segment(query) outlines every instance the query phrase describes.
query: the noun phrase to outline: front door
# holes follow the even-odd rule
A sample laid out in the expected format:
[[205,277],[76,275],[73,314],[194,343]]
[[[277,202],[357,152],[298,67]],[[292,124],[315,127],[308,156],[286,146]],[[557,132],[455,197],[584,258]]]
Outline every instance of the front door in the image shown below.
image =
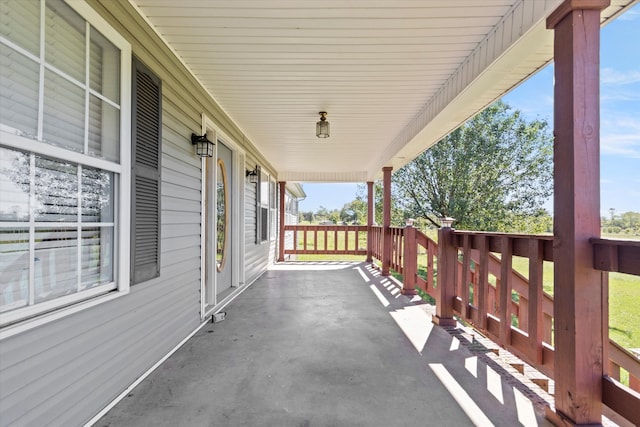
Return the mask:
[[204,208],[205,212],[205,221],[204,282],[201,305],[203,318],[237,286],[234,268],[234,234],[233,229],[235,196],[233,190],[234,176],[233,151],[218,139],[216,143],[216,157],[205,159],[205,165]]
[[215,251],[216,291],[216,302],[220,301],[230,292],[233,285],[233,255],[234,251],[232,235],[233,221],[234,216],[232,210],[234,203],[232,190],[234,187],[233,152],[218,139],[217,146],[216,179],[215,194],[216,203],[215,234]]

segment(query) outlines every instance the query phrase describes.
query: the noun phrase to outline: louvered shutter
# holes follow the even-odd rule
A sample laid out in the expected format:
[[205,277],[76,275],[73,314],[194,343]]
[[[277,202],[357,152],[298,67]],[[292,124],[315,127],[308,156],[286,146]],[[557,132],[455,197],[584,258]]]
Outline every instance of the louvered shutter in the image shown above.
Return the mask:
[[133,94],[132,99],[134,103],[132,110],[132,180],[131,275],[132,285],[160,276],[160,180],[161,142],[161,81],[138,61],[133,59]]

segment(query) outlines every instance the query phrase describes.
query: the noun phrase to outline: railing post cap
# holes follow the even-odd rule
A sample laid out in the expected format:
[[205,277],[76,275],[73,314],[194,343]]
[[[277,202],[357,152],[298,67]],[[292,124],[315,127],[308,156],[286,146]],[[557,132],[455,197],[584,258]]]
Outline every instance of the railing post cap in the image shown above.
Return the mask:
[[456,218],[448,217],[449,216],[440,218],[441,224],[441,228],[452,228],[452,225]]

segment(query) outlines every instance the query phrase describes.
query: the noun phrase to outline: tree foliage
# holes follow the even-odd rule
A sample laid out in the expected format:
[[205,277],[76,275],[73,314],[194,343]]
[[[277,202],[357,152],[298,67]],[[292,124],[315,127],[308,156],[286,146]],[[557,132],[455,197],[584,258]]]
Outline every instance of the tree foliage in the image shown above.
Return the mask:
[[392,177],[394,197],[411,216],[424,218],[436,225],[440,217],[450,216],[456,219],[455,228],[490,231],[529,232],[548,231],[550,217],[541,207],[552,194],[553,152],[553,140],[547,122],[543,120],[526,121],[518,110],[513,110],[503,102],[499,101],[487,108],[396,172]]

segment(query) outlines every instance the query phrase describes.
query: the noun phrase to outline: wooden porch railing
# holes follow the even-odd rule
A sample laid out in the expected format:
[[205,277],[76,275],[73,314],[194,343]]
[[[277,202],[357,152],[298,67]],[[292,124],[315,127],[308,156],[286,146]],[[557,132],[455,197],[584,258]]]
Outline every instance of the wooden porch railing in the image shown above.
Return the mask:
[[[393,242],[392,268],[401,273],[409,271],[414,277],[403,276],[404,286],[416,286],[435,298],[439,298],[437,273],[438,267],[437,254],[444,257],[449,250],[451,255],[445,259],[458,259],[451,284],[453,311],[461,318],[516,355],[550,377],[554,377],[553,316],[553,297],[543,291],[543,261],[553,261],[553,236],[452,231],[447,247],[441,247],[422,233],[410,228],[392,230]],[[610,340],[606,352],[608,361],[607,374],[603,378],[602,403],[636,425],[640,425],[640,359],[614,342]],[[605,272],[612,271],[640,275],[640,242],[603,239],[593,239],[594,267]],[[513,257],[525,257],[528,261],[528,278],[514,270],[512,266]],[[621,368],[629,373],[629,388],[619,383]],[[415,246],[422,249],[410,254],[406,248],[412,245],[406,239],[415,234]],[[608,274],[602,273],[603,292],[608,290]],[[426,280],[413,272],[426,271]],[[411,255],[415,261],[407,260],[406,255]],[[407,268],[408,263],[417,266]]]
[[[442,285],[452,287],[449,302],[452,312],[522,359],[550,377],[554,377],[553,318],[554,310],[553,297],[543,291],[543,261],[553,261],[553,237],[546,235],[525,235],[448,230],[449,238],[442,240],[442,230],[439,238],[446,246],[440,245],[413,227],[391,227],[390,268],[403,275],[403,293],[412,293],[416,287],[438,300],[441,293],[438,271],[438,256],[457,261],[450,283]],[[362,236],[371,239],[372,257],[383,260],[384,227],[373,226],[367,236],[368,226],[297,226],[287,225],[285,231],[293,234],[293,241],[298,243],[297,247],[284,249],[287,254],[346,254],[367,255],[367,245]],[[607,374],[603,378],[602,402],[610,408],[633,423],[640,424],[640,359],[609,339],[609,346],[605,351],[608,361]],[[603,271],[602,279],[603,291],[607,291],[608,281],[606,272],[611,271],[640,275],[640,242],[600,239],[592,239],[595,268]],[[513,269],[514,256],[528,259],[528,274],[524,275]],[[622,368],[629,373],[629,388],[619,383]],[[339,242],[333,248],[330,242]]]
[[368,226],[340,225],[285,225],[285,241],[290,242],[289,246],[285,246],[284,253],[289,254],[338,255],[366,255],[367,251],[366,247]]

